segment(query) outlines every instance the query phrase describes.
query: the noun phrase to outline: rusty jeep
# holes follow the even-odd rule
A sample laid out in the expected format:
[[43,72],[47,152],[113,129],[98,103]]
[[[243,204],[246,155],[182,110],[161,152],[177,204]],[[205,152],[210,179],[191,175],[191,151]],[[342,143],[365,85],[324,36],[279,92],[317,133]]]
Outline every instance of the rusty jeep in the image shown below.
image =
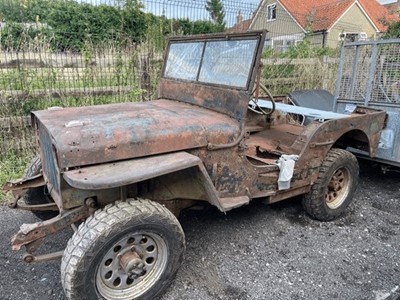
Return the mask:
[[[356,105],[353,111],[345,114],[298,107],[288,104],[284,97],[275,99],[261,82],[261,58],[264,47],[265,32],[248,32],[239,34],[220,34],[169,38],[156,99],[152,101],[69,108],[56,108],[32,112],[32,123],[38,142],[39,156],[32,163],[23,179],[9,182],[3,187],[14,194],[10,207],[33,211],[42,221],[32,224],[23,224],[11,241],[13,250],[26,249],[22,259],[28,263],[61,259],[61,280],[67,299],[153,299],[160,296],[173,278],[183,260],[185,248],[185,236],[177,218],[181,210],[201,204],[212,205],[224,213],[258,199],[272,203],[300,195],[305,210],[313,218],[323,221],[332,220],[342,215],[356,191],[359,169],[356,157],[345,149],[349,147],[362,149],[374,157],[385,120],[385,111]],[[38,248],[49,236],[71,226],[74,232],[64,251],[41,254]],[[297,114],[313,119],[306,125],[295,121]]]

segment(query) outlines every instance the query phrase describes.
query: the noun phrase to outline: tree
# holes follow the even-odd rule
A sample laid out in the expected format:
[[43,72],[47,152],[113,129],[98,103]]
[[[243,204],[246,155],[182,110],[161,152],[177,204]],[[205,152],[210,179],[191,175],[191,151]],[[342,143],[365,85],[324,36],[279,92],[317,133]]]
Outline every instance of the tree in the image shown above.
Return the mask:
[[394,23],[390,23],[388,26],[387,32],[383,35],[383,38],[387,39],[394,38],[400,38],[400,22],[392,22]]
[[188,19],[174,19],[173,21],[173,25],[174,33],[186,35],[195,34],[200,34],[215,33],[221,31],[221,29],[219,25],[213,23],[213,22],[205,20],[199,20],[191,21]]
[[64,51],[69,50],[79,52],[88,44],[95,46],[100,45],[105,42],[116,41],[121,42],[132,41],[136,43],[143,41],[146,30],[146,24],[145,15],[136,5],[136,1],[124,1],[124,7],[104,5],[106,4],[96,5],[88,3],[69,0],[58,1],[53,7],[47,18],[47,23],[53,31],[55,36],[53,48]]
[[225,23],[224,19],[225,17],[225,13],[223,4],[221,0],[210,0],[206,2],[206,4],[205,9],[208,11],[214,23],[220,27],[221,27],[221,31],[225,29]]

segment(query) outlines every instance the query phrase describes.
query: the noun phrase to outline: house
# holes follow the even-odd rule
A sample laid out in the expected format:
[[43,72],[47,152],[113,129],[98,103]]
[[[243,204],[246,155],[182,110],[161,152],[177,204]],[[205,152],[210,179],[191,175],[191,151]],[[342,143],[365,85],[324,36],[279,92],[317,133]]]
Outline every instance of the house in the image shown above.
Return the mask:
[[235,24],[236,28],[240,28],[241,24],[248,25],[244,22],[249,22],[248,30],[260,30],[264,29],[268,30],[267,38],[271,47],[280,51],[285,51],[291,46],[303,40],[306,34],[313,45],[321,47],[336,47],[343,41],[351,41],[372,39],[376,38],[387,29],[387,23],[399,19],[393,15],[382,5],[375,0],[262,0],[253,16],[250,20],[240,20],[239,16],[237,20],[243,22]]
[[384,4],[384,6],[391,14],[399,16],[400,14],[400,0],[398,0],[395,2]]
[[[227,29],[227,32],[230,33],[241,32],[248,31],[252,22],[253,19],[252,18],[250,19],[244,20],[242,15],[240,11],[239,12],[236,18],[236,22],[234,26],[230,28]],[[253,16],[254,18],[254,13]]]

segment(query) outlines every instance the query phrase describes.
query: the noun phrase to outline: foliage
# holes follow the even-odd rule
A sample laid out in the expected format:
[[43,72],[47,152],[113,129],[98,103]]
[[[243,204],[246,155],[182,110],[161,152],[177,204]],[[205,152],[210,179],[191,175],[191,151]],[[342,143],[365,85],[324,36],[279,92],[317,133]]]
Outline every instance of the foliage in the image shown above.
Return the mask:
[[12,22],[25,23],[34,22],[38,21],[45,20],[47,15],[49,14],[52,8],[54,3],[61,0],[0,0],[0,17],[2,21],[7,22]]
[[197,34],[214,33],[223,31],[223,29],[220,24],[215,24],[209,21],[200,20],[192,21],[188,20],[190,19],[177,19],[179,20],[174,20],[174,24],[175,28],[178,28],[173,32],[179,32],[183,34],[184,35],[193,34]]
[[188,19],[168,19],[163,16],[159,17],[155,16],[151,14],[147,14],[146,17],[147,31],[145,35],[147,38],[147,42],[155,47],[156,49],[161,51],[164,50],[166,41],[165,37],[173,35],[183,35],[200,34],[215,33],[223,31],[220,25],[214,23],[210,21],[204,20],[198,20],[192,21]]
[[218,0],[209,1],[210,13],[213,17],[213,22],[201,20],[193,21],[186,19],[168,19],[163,16],[156,16],[142,11],[143,6],[139,0],[115,0],[116,5],[112,6],[103,4],[95,5],[88,2],[80,2],[73,0],[0,0],[0,19],[8,25],[0,33],[0,43],[3,49],[10,50],[20,50],[22,45],[39,40],[45,40],[49,42],[53,50],[80,52],[84,49],[86,43],[96,46],[110,40],[119,41],[122,45],[126,43],[134,43],[138,44],[149,39],[164,46],[163,40],[166,35],[175,34],[193,34],[219,32],[225,30],[223,3]]
[[[5,154],[0,161],[0,183],[4,183],[8,180],[15,178],[21,178],[23,175],[26,168],[34,154],[29,151],[22,154],[17,154],[11,151]],[[1,188],[0,193],[0,203],[5,202],[8,198]],[[1,138],[0,141],[1,143]]]
[[394,22],[389,24],[386,32],[383,36],[384,39],[396,38],[400,38],[400,21],[398,22]]
[[210,16],[214,23],[218,25],[221,29],[225,27],[225,20],[224,22],[225,17],[225,13],[223,4],[221,0],[210,0],[206,2],[206,6],[205,7],[208,12],[209,12]]
[[291,59],[304,58],[316,58],[325,56],[336,57],[339,50],[327,47],[322,48],[313,46],[309,40],[306,37],[304,40],[297,44],[289,47],[286,52],[278,52],[274,49],[268,47],[263,53],[263,58],[287,58]]
[[16,23],[12,22],[5,25],[0,32],[0,42],[1,48],[8,50],[12,50],[17,51],[21,50],[26,45],[36,45],[49,44],[52,38],[52,33],[49,28],[45,27],[38,23],[22,24],[24,23]]
[[[270,48],[265,49],[263,53],[263,58],[269,59],[269,64],[263,70],[262,75],[265,84],[275,95],[284,95],[291,91],[298,89],[310,89],[321,88],[321,83],[331,75],[333,79],[336,72],[336,67],[331,64],[326,64],[321,58],[326,56],[333,57],[337,57],[338,53],[338,49],[314,47],[306,37],[303,41],[288,48],[286,52],[278,52],[274,49]],[[295,60],[300,60],[305,59],[304,63],[292,62]],[[329,66],[329,71],[325,68]],[[277,60],[282,59],[281,62]]]
[[54,29],[54,39],[57,43],[54,48],[63,51],[67,50],[80,51],[88,40],[95,46],[107,40],[131,40],[134,42],[140,42],[143,38],[145,31],[145,18],[144,13],[137,8],[129,6],[123,9],[116,7],[105,5],[100,5],[96,6],[88,3],[78,3],[74,1],[61,1],[56,3],[54,8],[49,15],[47,21],[49,26]]
[[[121,9],[115,6],[101,5],[93,5],[85,2],[81,3],[71,0],[0,0],[0,10],[2,13],[1,17],[7,23],[5,34],[2,33],[2,46],[6,49],[12,49],[21,44],[26,44],[28,36],[31,40],[36,39],[38,35],[46,36],[51,43],[52,49],[61,51],[70,50],[77,52],[81,50],[87,40],[96,45],[107,40],[111,39],[115,40],[117,36],[123,36],[128,39],[138,42],[142,39],[145,29],[144,14],[139,10],[139,6],[135,8],[131,4]],[[13,37],[13,44],[10,44],[9,37]]]

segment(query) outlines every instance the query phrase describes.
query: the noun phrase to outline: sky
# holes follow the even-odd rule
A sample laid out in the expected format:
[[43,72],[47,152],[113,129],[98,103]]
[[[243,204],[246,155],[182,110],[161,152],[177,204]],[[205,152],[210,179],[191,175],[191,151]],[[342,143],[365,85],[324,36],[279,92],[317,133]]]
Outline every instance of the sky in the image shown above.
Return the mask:
[[379,3],[384,4],[396,2],[396,0],[378,0],[378,2],[381,2]]

